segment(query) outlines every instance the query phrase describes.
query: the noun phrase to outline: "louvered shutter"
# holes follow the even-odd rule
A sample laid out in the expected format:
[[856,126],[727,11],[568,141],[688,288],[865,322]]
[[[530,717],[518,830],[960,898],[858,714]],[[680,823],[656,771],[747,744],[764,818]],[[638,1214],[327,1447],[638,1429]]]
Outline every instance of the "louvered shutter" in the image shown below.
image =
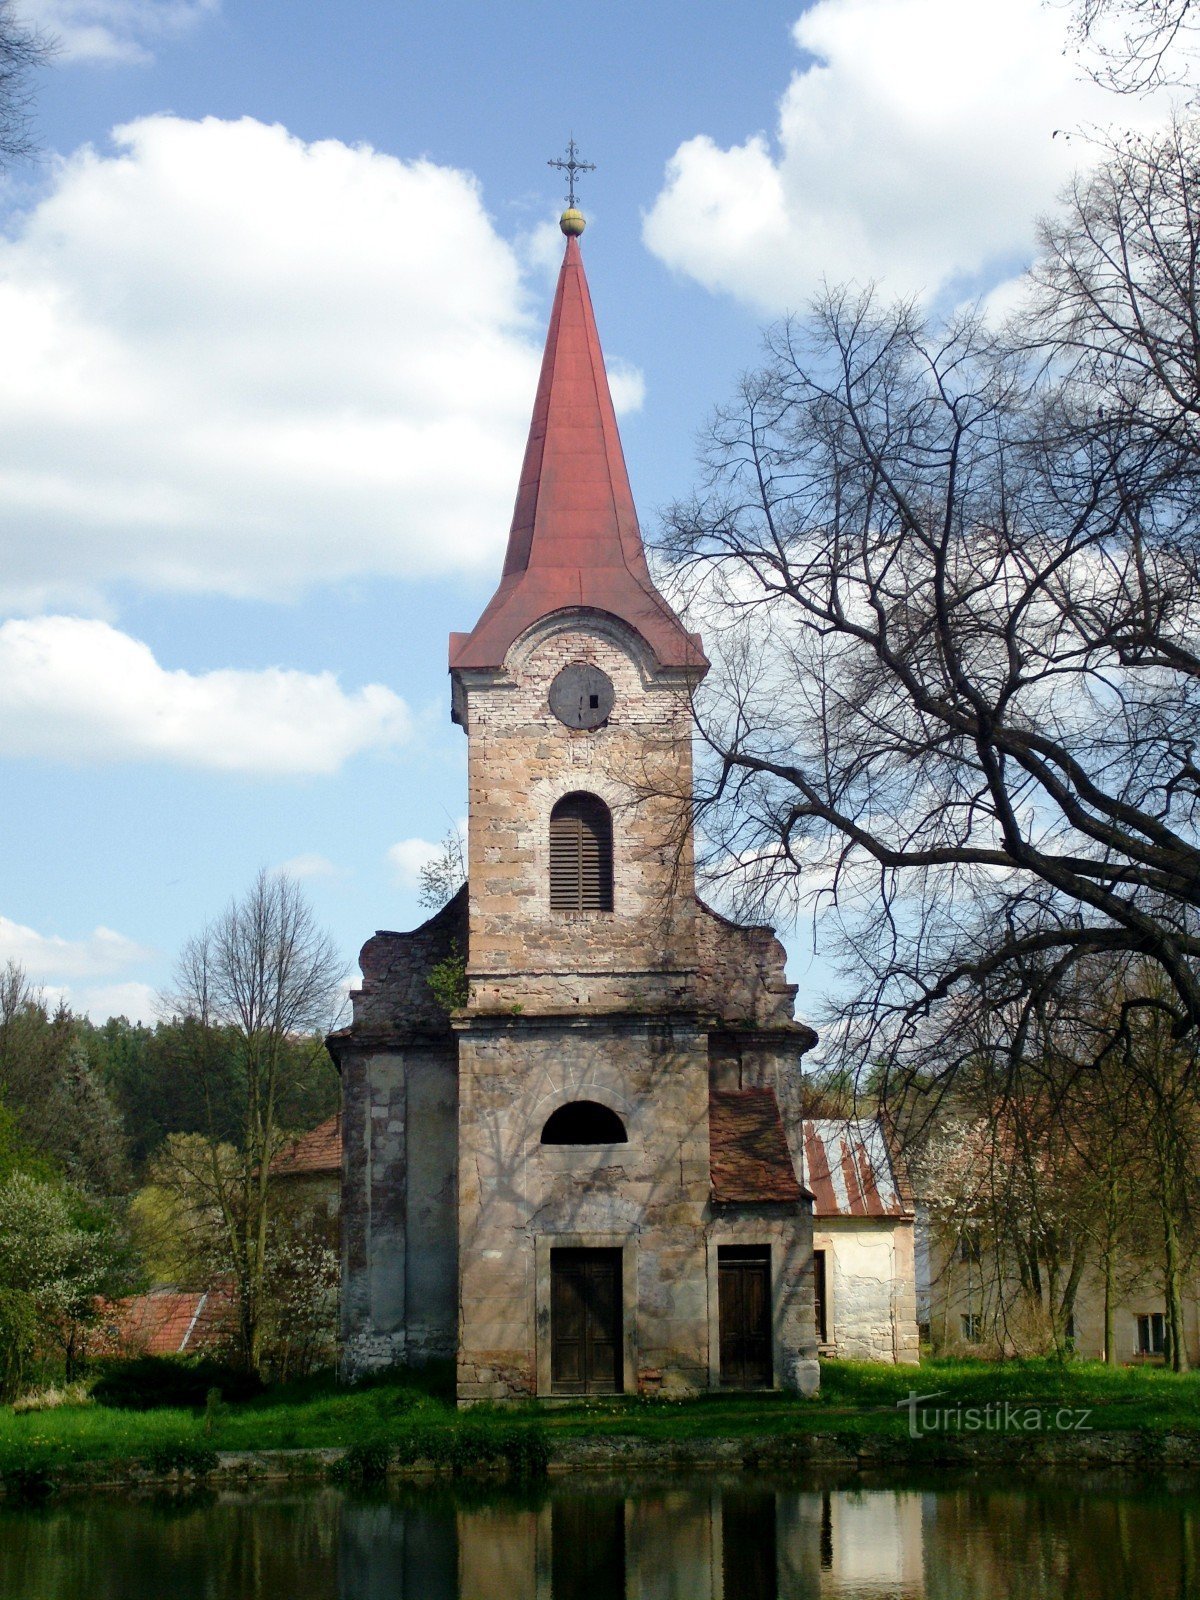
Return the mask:
[[611,816],[603,802],[593,795],[578,793],[565,796],[554,808],[550,822],[550,902],[552,911],[611,911],[613,906],[613,864]]

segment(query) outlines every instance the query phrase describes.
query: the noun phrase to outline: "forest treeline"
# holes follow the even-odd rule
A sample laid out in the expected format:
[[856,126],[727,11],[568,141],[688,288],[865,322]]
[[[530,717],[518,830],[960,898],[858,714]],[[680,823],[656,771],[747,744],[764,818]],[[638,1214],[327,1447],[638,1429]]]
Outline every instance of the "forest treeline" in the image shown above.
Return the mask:
[[99,1024],[47,999],[11,961],[0,976],[0,1396],[13,1393],[51,1369],[71,1380],[94,1346],[91,1331],[110,1302],[168,1283],[192,1289],[218,1289],[228,1307],[226,1342],[232,1360],[261,1374],[292,1371],[329,1355],[336,1302],[337,1260],[330,1222],[269,1178],[271,1163],[292,1137],[317,1125],[339,1108],[339,1082],[323,1040],[340,998],[339,958],[293,882],[280,875],[261,874],[251,890],[185,946],[177,967],[171,1015],[151,1026],[116,1017]]

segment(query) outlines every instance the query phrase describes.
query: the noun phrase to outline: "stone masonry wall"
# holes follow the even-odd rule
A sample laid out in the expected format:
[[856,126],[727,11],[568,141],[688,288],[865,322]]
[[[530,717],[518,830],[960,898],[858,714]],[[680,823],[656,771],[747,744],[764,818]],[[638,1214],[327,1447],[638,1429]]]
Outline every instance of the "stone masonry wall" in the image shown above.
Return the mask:
[[465,891],[413,934],[377,933],[364,947],[360,960],[364,983],[354,995],[354,1024],[329,1041],[341,1069],[343,1092],[342,1259],[342,1367],[349,1377],[394,1364],[454,1355],[457,1333],[457,1046],[446,1015],[426,981],[431,967],[456,947],[466,956],[466,898]]
[[698,900],[697,947],[699,970],[696,995],[701,1009],[717,1014],[726,1026],[765,1030],[775,1028],[792,1029],[797,986],[786,980],[786,952],[772,929],[765,926],[744,927],[734,923]]
[[912,1219],[816,1218],[813,1239],[814,1248],[826,1250],[827,1330],[834,1354],[840,1359],[911,1363],[919,1360],[913,1230]]
[[[591,613],[584,628],[563,615],[545,620],[513,648],[504,675],[459,675],[464,719],[469,734],[470,902],[472,1006],[494,1012],[518,1003],[527,1012],[675,1009],[692,1003],[696,960],[690,843],[676,851],[682,805],[691,792],[690,704],[687,685],[678,675],[655,674],[637,637],[618,622]],[[577,789],[598,795],[613,812],[614,908],[612,913],[552,914],[549,909],[549,817],[556,800]],[[561,667],[581,660],[601,667],[615,684],[615,706],[606,726],[589,732],[566,728],[548,712],[548,688]]]
[[[706,1042],[702,1033],[644,1020],[592,1019],[558,1025],[517,1016],[509,1021],[467,1021],[460,1037],[461,1153],[459,1196],[459,1252],[462,1268],[458,1394],[463,1401],[546,1392],[549,1327],[540,1325],[540,1308],[548,1309],[547,1256],[539,1258],[537,1241],[628,1246],[626,1297],[634,1302],[626,1385],[682,1390],[707,1387],[709,1306],[705,1225],[709,1188]],[[544,1122],[559,1105],[578,1098],[597,1100],[621,1116],[629,1143],[606,1146],[542,1146],[539,1139]]]

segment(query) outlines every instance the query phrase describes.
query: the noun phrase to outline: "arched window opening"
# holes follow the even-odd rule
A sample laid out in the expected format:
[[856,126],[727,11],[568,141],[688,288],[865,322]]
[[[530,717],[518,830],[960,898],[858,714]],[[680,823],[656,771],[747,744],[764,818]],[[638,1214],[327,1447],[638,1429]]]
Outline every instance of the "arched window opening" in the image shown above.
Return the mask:
[[613,908],[613,861],[612,818],[607,806],[596,795],[575,791],[563,797],[554,807],[550,819],[550,908],[556,911],[591,911],[610,912]]
[[542,1130],[541,1143],[551,1145],[591,1145],[628,1143],[627,1133],[619,1116],[608,1107],[593,1101],[584,1100],[569,1103],[560,1107],[550,1116]]

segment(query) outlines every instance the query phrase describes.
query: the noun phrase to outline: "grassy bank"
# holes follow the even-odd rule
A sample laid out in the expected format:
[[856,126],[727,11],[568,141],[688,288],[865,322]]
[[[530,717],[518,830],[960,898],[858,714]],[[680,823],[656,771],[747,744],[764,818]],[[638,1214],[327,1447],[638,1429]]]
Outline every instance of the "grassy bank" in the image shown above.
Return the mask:
[[1200,1374],[1179,1376],[1160,1369],[1112,1369],[1089,1363],[928,1361],[918,1369],[846,1363],[825,1364],[821,1396],[812,1400],[776,1394],[719,1394],[682,1400],[598,1399],[547,1408],[532,1404],[456,1411],[442,1375],[401,1374],[353,1389],[338,1388],[329,1378],[280,1388],[241,1403],[204,1410],[123,1411],[90,1402],[16,1414],[0,1407],[0,1475],[13,1482],[23,1474],[62,1474],[87,1463],[141,1462],[154,1471],[210,1464],[216,1452],[351,1448],[360,1466],[391,1459],[433,1459],[456,1470],[481,1461],[535,1472],[559,1441],[625,1439],[657,1442],[792,1437],[825,1433],[849,1440],[876,1436],[907,1440],[909,1417],[904,1403],[911,1391],[937,1396],[926,1404],[943,1412],[990,1411],[994,1423],[976,1425],[985,1433],[1004,1432],[1003,1409],[1042,1412],[1048,1430],[1063,1408],[1089,1412],[1084,1425],[1094,1432],[1200,1433]]

